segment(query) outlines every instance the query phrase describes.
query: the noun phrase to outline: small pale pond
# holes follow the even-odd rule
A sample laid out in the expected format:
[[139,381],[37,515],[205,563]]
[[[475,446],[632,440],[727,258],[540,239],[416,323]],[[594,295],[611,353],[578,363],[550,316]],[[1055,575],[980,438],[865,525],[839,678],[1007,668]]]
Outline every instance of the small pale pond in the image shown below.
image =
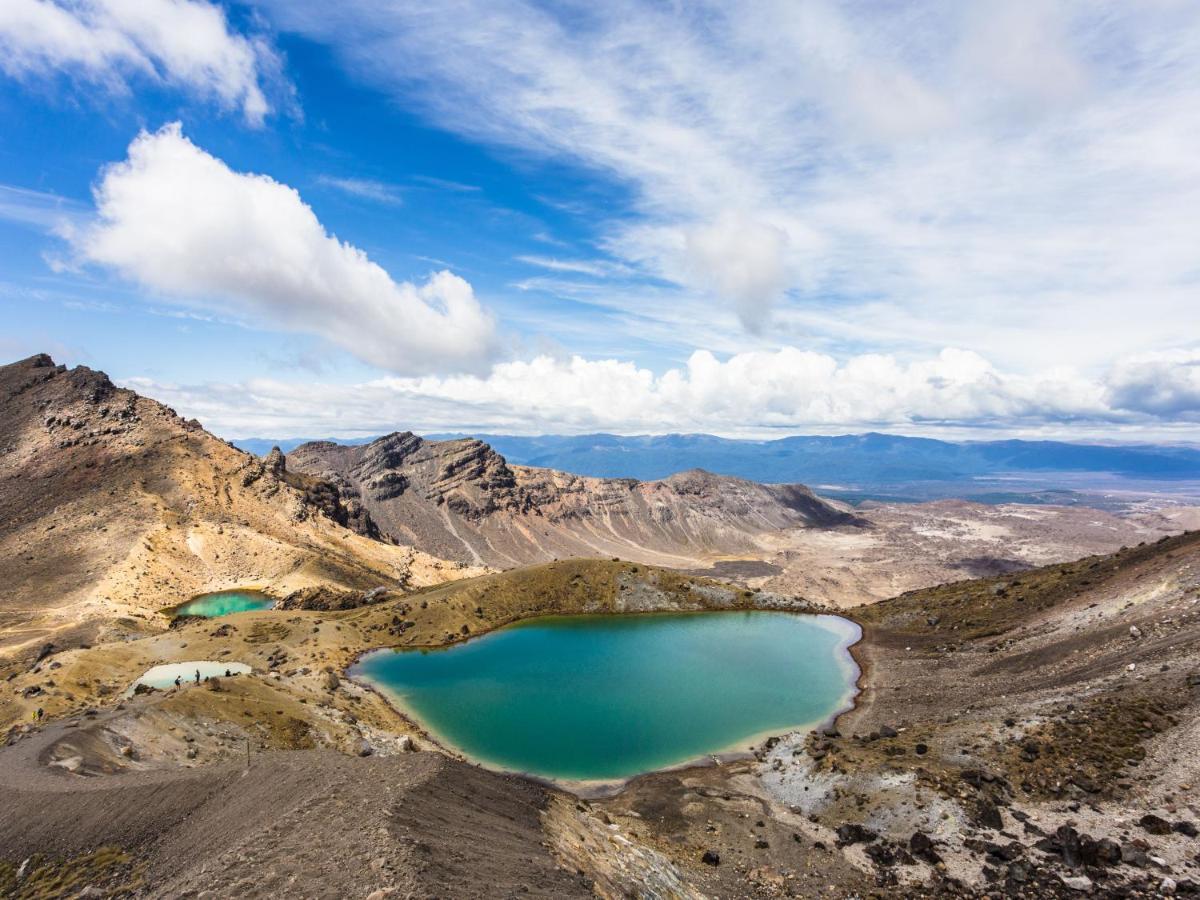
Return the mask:
[[850,705],[859,671],[847,650],[861,635],[857,626],[843,618],[757,611],[611,616],[546,617],[517,623],[459,645],[429,650],[382,650],[365,655],[350,672],[381,690],[442,742],[487,765],[563,780],[613,780],[686,762],[715,752],[746,748],[751,739],[819,723]]
[[175,608],[172,612],[175,617],[184,616],[218,617],[234,613],[267,609],[274,607],[275,600],[267,595],[256,591],[238,590],[231,590],[201,595]]
[[176,677],[180,678],[182,683],[194,683],[198,672],[201,680],[213,677],[224,677],[228,675],[239,675],[251,672],[251,667],[245,664],[236,662],[222,662],[207,660],[200,660],[158,665],[151,668],[133,683],[127,691],[127,695],[132,693],[139,683],[158,689],[173,687]]

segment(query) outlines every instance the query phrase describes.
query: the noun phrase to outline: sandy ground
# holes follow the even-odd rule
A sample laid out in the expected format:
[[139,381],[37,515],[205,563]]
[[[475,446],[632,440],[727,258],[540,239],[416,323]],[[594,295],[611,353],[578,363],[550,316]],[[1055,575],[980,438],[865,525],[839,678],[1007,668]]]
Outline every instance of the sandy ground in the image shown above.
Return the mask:
[[[565,562],[434,588],[350,611],[269,611],[192,624],[118,647],[72,650],[13,680],[2,709],[9,722],[22,722],[35,701],[68,718],[40,730],[18,724],[0,758],[0,778],[21,800],[0,813],[1,856],[15,867],[34,848],[56,858],[59,874],[88,861],[81,851],[112,844],[137,862],[142,894],[165,897],[237,883],[283,885],[294,896],[322,896],[327,883],[367,896],[378,885],[418,895],[494,896],[515,887],[646,896],[1077,896],[1083,877],[1095,896],[1157,896],[1168,878],[1183,893],[1197,880],[1196,745],[1200,680],[1200,535],[1188,535],[1107,557],[917,592],[855,611],[866,631],[856,652],[863,668],[861,701],[830,734],[781,735],[730,762],[636,778],[614,797],[589,800],[450,760],[375,694],[323,670],[341,671],[361,648],[392,643],[434,645],[540,612],[779,606],[788,600],[622,562]],[[177,807],[147,807],[148,837],[100,822],[80,844],[72,836],[88,810],[123,809],[151,782],[164,794],[241,768],[249,737],[254,771],[288,746],[313,748],[278,760],[332,760],[312,784],[324,799],[333,783],[349,797],[383,772],[398,783],[383,805],[411,822],[408,838],[455,863],[453,882],[444,865],[372,869],[370,859],[407,859],[387,819],[363,832],[364,860],[331,877],[324,848],[291,865],[299,846],[337,849],[345,839],[337,806],[328,800],[263,799],[252,842],[260,851],[206,848],[181,872],[165,864],[182,832]],[[150,661],[221,654],[252,664],[253,674],[122,701],[83,692],[89,685],[124,682]],[[521,802],[537,810],[501,868],[471,825]],[[440,797],[433,811],[414,800],[416,760],[429,767],[420,795]],[[1096,856],[1102,837],[1118,849],[1122,862]],[[132,862],[111,877],[134,877]],[[394,635],[394,619],[415,623]],[[38,836],[63,832],[63,843]]]
[[988,505],[959,501],[940,501],[920,504],[872,504],[856,511],[868,524],[867,528],[791,529],[762,536],[760,560],[775,568],[769,572],[746,571],[735,576],[736,582],[783,594],[794,594],[841,609],[871,603],[909,591],[955,581],[1006,573],[1115,550],[1182,531],[1191,520],[1191,509],[1174,509],[1168,514],[1144,508],[1123,516],[1088,508],[1012,504]]

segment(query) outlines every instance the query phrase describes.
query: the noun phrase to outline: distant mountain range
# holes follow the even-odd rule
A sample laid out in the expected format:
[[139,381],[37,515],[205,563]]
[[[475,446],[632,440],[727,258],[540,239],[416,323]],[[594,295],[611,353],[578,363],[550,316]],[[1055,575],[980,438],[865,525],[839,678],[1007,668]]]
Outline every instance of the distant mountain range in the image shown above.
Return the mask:
[[801,484],[766,484],[692,469],[660,480],[604,479],[512,464],[487,444],[475,439],[431,440],[406,432],[389,434],[363,446],[312,441],[287,452],[288,472],[301,472],[336,486],[339,495],[360,506],[386,537],[445,559],[504,568],[572,557],[618,557],[678,568],[703,567],[705,559],[759,552],[762,535],[798,528],[860,527],[867,524],[840,506],[822,500]]
[[[838,436],[797,436],[771,440],[726,439],[709,435],[617,436],[612,434],[520,436],[482,434],[470,435],[484,441],[513,464],[551,468],[586,476],[654,480],[694,468],[769,483],[807,483],[827,494],[854,500],[872,497],[916,500],[944,496],[960,496],[987,501],[1030,498],[1030,494],[1049,491],[1148,490],[1174,491],[1200,489],[1200,448],[1183,445],[1105,445],[1047,441],[954,442],[875,433]],[[262,455],[277,443],[285,452],[306,441],[236,440],[240,447]],[[437,439],[463,438],[461,434],[429,435]],[[341,443],[368,443],[371,438]]]

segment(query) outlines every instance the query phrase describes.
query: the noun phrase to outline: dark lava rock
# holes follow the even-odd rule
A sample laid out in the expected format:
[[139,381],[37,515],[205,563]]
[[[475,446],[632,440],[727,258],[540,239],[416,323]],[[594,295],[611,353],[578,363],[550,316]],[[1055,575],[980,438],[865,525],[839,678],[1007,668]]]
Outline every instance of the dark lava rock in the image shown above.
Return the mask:
[[1093,779],[1082,773],[1077,773],[1070,776],[1070,781],[1079,788],[1088,793],[1098,793],[1101,789],[1099,784]]
[[914,748],[915,753],[918,755],[925,755],[928,751],[928,746],[923,743],[917,743]]
[[1148,866],[1150,862],[1147,853],[1132,845],[1126,845],[1122,847],[1122,862],[1135,868],[1144,868]]
[[864,853],[878,865],[882,867],[890,867],[895,865],[897,861],[895,852],[890,847],[883,843],[874,843],[865,848]]
[[844,846],[857,843],[869,843],[877,839],[877,834],[858,823],[846,823],[837,827],[837,842],[839,846]]
[[1167,835],[1171,833],[1172,829],[1171,824],[1164,819],[1154,814],[1146,814],[1139,820],[1138,824],[1146,831],[1155,835]]
[[1002,845],[994,843],[986,843],[985,848],[988,857],[997,861],[1006,862],[1010,862],[1020,858],[1024,855],[1024,848],[1019,842],[1013,841],[1006,845]]
[[706,850],[703,854],[701,860],[704,863],[708,865],[715,866],[720,865],[720,856],[718,852],[714,850]]
[[1063,863],[1070,868],[1076,868],[1082,863],[1082,842],[1080,836],[1076,830],[1069,825],[1059,826],[1055,833],[1055,838],[1059,845]]
[[1028,881],[1032,872],[1032,867],[1028,862],[1021,860],[1012,862],[1008,867],[1007,872],[1007,879],[1011,882],[1022,884]]
[[909,848],[913,856],[935,865],[941,861],[940,856],[936,853],[932,839],[924,833],[917,831],[910,837]]
[[887,725],[882,725],[879,730],[879,736],[882,738],[893,738],[898,737],[898,731],[894,728]]
[[755,849],[769,849],[769,842],[762,838],[760,838],[755,841]]
[[1003,828],[1003,820],[999,808],[993,803],[986,801],[982,801],[977,805],[975,820],[980,826],[998,831]]
[[1081,850],[1084,863],[1091,866],[1102,867],[1114,866],[1120,863],[1122,858],[1121,846],[1115,841],[1109,838],[1103,838],[1097,841],[1085,836],[1081,841]]
[[1074,869],[1085,863],[1089,865],[1103,865],[1102,859],[1109,859],[1115,856],[1115,860],[1119,861],[1121,857],[1120,847],[1108,839],[1098,842],[1087,835],[1080,835],[1072,826],[1064,825],[1058,828],[1053,835],[1045,837],[1034,844],[1035,848],[1051,856],[1059,856],[1066,867]]
[[822,735],[827,738],[839,738],[841,735],[838,729],[832,725],[822,730]]
[[1172,830],[1177,833],[1190,837],[1197,837],[1199,832],[1195,823],[1184,820],[1175,822],[1172,826]]

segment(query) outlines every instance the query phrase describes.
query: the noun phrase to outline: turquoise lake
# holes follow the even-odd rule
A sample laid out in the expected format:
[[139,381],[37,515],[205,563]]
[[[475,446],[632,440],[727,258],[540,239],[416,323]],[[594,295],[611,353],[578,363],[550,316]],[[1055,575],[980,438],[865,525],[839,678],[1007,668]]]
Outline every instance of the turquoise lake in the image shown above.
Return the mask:
[[175,608],[172,615],[179,616],[186,615],[208,617],[217,617],[240,612],[268,609],[273,607],[275,601],[267,595],[253,591],[240,591],[234,590],[213,593],[199,596]]
[[614,780],[682,763],[716,752],[747,748],[751,739],[817,724],[850,705],[859,671],[847,649],[860,637],[859,627],[842,618],[770,612],[713,612],[709,613],[548,617],[519,622],[459,645],[428,650],[382,650],[365,655],[350,672],[378,688],[440,741],[476,760],[495,767],[561,780]]

